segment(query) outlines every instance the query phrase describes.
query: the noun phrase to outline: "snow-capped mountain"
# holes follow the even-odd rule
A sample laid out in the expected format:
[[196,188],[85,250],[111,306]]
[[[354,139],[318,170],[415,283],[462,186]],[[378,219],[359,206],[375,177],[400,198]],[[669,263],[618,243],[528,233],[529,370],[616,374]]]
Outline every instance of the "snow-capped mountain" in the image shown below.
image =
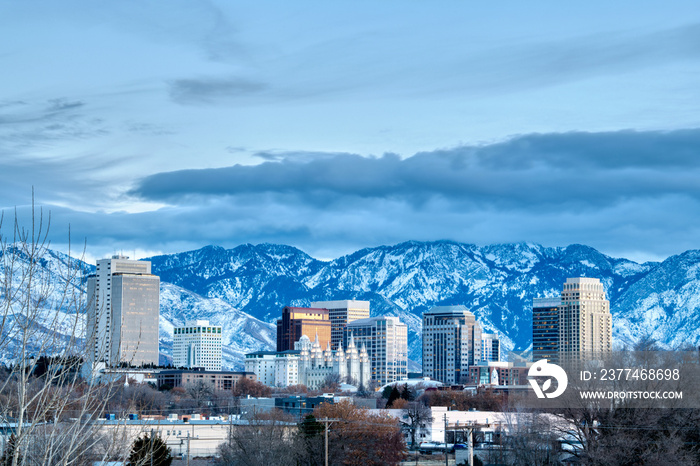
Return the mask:
[[205,298],[193,292],[169,283],[161,282],[160,293],[160,351],[171,356],[173,337],[173,326],[184,325],[187,320],[208,320],[215,325],[222,325],[223,329],[222,341],[223,363],[224,367],[235,367],[242,368],[242,361],[246,353],[259,350],[268,350],[276,346],[276,326],[261,321],[236,309],[228,303],[218,298]]
[[580,276],[598,277],[605,285],[614,318],[616,345],[631,344],[643,336],[650,336],[666,346],[687,343],[697,345],[700,341],[700,300],[697,291],[700,286],[700,251],[690,251],[662,262],[638,264],[629,260],[609,257],[587,246],[573,245],[563,248],[550,248],[526,243],[478,246],[447,241],[432,242],[408,242],[395,245],[364,249],[329,262],[317,261],[296,248],[271,244],[243,245],[229,250],[211,246],[195,251],[151,258],[153,269],[164,280],[211,298],[217,298],[246,313],[271,323],[278,317],[284,305],[308,305],[311,301],[337,299],[362,299],[371,301],[371,315],[389,314],[398,316],[409,325],[409,352],[411,360],[420,360],[421,313],[435,305],[463,304],[473,311],[486,330],[499,333],[506,348],[526,348],[531,341],[531,306],[533,298],[558,295],[566,278]]
[[[462,304],[474,312],[485,330],[500,334],[505,348],[527,348],[531,342],[531,306],[533,298],[558,295],[567,277],[584,276],[600,278],[610,299],[616,346],[629,345],[641,338],[650,337],[669,347],[700,344],[700,251],[688,251],[659,263],[651,262],[640,264],[624,259],[609,257],[587,246],[573,245],[563,248],[550,248],[526,243],[479,246],[448,241],[410,242],[361,250],[331,261],[320,261],[293,247],[267,244],[243,245],[231,249],[209,246],[198,250],[150,258],[153,272],[161,277],[161,353],[165,359],[171,352],[173,326],[192,319],[207,319],[224,327],[224,366],[242,370],[242,357],[246,352],[275,348],[275,322],[285,305],[303,306],[319,300],[348,299],[370,300],[372,315],[397,315],[409,326],[409,358],[420,362],[421,313],[435,305]],[[59,266],[69,263],[67,256],[51,251],[37,265],[56,283],[60,282]],[[69,289],[85,292],[84,280],[76,278]],[[85,271],[93,270],[90,264],[77,264]],[[37,320],[49,326],[48,314]]]

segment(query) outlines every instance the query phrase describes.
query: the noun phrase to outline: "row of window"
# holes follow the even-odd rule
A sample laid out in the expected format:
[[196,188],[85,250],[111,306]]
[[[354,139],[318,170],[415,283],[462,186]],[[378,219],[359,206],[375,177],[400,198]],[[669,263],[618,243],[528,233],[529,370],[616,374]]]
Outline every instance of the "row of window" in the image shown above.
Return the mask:
[[222,327],[189,327],[185,328],[174,328],[174,334],[183,334],[202,333],[217,334],[221,334]]

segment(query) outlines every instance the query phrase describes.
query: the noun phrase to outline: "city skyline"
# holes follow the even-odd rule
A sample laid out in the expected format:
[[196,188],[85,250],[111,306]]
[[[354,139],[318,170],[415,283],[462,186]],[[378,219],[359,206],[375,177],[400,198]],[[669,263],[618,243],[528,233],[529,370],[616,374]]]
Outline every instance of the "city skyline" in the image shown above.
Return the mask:
[[196,249],[211,244],[225,247],[262,242],[291,244],[318,258],[334,258],[359,249],[411,240],[427,241],[446,239],[480,245],[526,241],[549,246],[587,244],[611,256],[654,261],[698,247],[700,201],[695,181],[700,173],[695,153],[700,145],[699,90],[695,83],[700,57],[693,45],[700,34],[700,13],[691,1],[565,5],[552,2],[491,6],[444,2],[408,5],[396,2],[229,4],[225,2],[121,3],[98,5],[78,0],[66,4],[0,2],[0,64],[13,72],[0,75],[4,95],[0,102],[0,195],[6,218],[15,209],[26,224],[33,188],[37,205],[51,212],[52,246],[65,251],[69,225],[74,247],[87,243],[88,262],[122,251],[137,258]]

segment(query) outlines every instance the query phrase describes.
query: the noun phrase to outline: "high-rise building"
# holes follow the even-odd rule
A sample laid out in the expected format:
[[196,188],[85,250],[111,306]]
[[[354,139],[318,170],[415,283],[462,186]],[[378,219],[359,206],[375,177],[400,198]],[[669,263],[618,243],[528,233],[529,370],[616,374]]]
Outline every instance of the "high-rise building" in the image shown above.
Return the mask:
[[355,320],[348,323],[345,329],[345,341],[344,345],[346,348],[352,335],[356,345],[365,347],[371,362],[371,380],[375,381],[382,385],[407,378],[407,326],[400,321],[398,317],[382,316],[378,317]]
[[494,333],[482,333],[482,338],[481,361],[489,361],[494,362],[501,361],[501,355],[500,340],[498,334]]
[[533,361],[537,361],[542,359],[546,359],[550,362],[555,363],[559,362],[559,308],[561,304],[561,297],[554,298],[533,298]]
[[447,384],[467,383],[469,375],[468,367],[481,359],[482,330],[474,315],[462,305],[457,306],[440,306],[434,307],[423,314],[423,328],[422,332],[423,346],[422,350],[423,362],[423,375]]
[[88,298],[87,321],[88,358],[91,363],[104,363],[108,366],[115,366],[124,363],[134,366],[159,363],[159,277],[151,273],[151,262],[131,260],[124,256],[116,255],[109,259],[97,260],[96,272],[88,277]]
[[369,301],[353,300],[336,300],[334,301],[320,301],[311,303],[311,308],[324,308],[329,310],[329,318],[331,322],[331,347],[333,351],[337,350],[343,342],[344,336],[344,329],[348,323],[360,319],[365,319],[370,317],[370,305]]
[[185,326],[173,328],[173,363],[174,367],[203,368],[208,371],[222,371],[222,326],[211,326],[208,320],[196,320],[186,322]]
[[564,284],[559,309],[559,354],[560,360],[578,360],[598,357],[612,351],[612,318],[604,289],[600,280],[594,278],[579,277],[568,278]]
[[304,334],[311,339],[318,335],[320,344],[324,347],[331,342],[331,323],[329,319],[329,313],[328,309],[320,308],[303,308],[286,306],[282,312],[282,318],[277,320],[277,352],[285,351],[294,349],[294,345]]

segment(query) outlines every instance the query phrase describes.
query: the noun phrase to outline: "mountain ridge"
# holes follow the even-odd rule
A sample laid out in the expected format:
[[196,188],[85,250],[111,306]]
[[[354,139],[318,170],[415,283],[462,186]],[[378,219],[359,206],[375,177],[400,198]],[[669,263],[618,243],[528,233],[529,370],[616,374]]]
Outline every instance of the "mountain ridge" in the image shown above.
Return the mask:
[[[672,344],[676,340],[667,337],[673,319],[661,321],[639,311],[646,295],[641,283],[663,297],[646,303],[653,307],[667,302],[665,314],[675,315],[681,311],[691,315],[675,319],[697,329],[700,325],[692,319],[698,307],[687,294],[700,273],[700,251],[688,251],[660,262],[638,263],[627,259],[608,256],[587,245],[574,244],[563,247],[547,247],[534,243],[508,243],[480,246],[448,240],[426,242],[414,241],[365,248],[328,261],[321,261],[294,247],[267,243],[242,245],[222,252],[230,259],[225,273],[217,273],[203,254],[199,273],[210,278],[205,287],[193,290],[205,296],[218,298],[265,322],[274,322],[284,305],[306,306],[313,301],[336,299],[363,299],[371,301],[371,315],[397,315],[409,325],[409,352],[412,359],[420,360],[420,314],[434,305],[463,304],[473,311],[486,330],[500,333],[506,348],[528,347],[531,336],[531,303],[533,297],[558,295],[566,277],[589,276],[601,279],[611,302],[617,344],[632,344],[643,335],[655,335],[662,344]],[[156,273],[173,273],[181,281],[188,281],[187,271],[163,268],[169,257],[191,252],[149,258]],[[673,273],[678,274],[678,288],[686,294],[671,298],[663,277]],[[653,284],[643,281],[652,271],[659,275]],[[663,323],[664,332],[650,327],[650,323]]]
[[[665,347],[700,344],[700,250],[690,250],[658,262],[637,263],[624,258],[612,258],[587,245],[574,244],[563,247],[547,247],[534,243],[507,243],[482,246],[445,240],[427,242],[411,241],[362,249],[328,261],[319,260],[292,246],[267,243],[240,245],[230,249],[212,245],[195,250],[151,257],[152,271],[161,277],[160,341],[162,361],[166,362],[172,348],[172,327],[193,319],[205,319],[224,326],[224,367],[242,369],[243,354],[250,351],[275,349],[275,322],[285,305],[306,306],[315,301],[346,299],[370,300],[372,316],[391,315],[400,317],[409,327],[409,356],[415,363],[421,359],[421,314],[434,305],[462,304],[473,312],[486,331],[499,333],[506,349],[528,347],[531,342],[531,306],[533,298],[558,295],[566,278],[580,276],[599,277],[611,302],[615,346],[630,345],[643,338],[652,338]],[[71,292],[86,293],[84,275],[95,268],[59,252],[49,251],[40,262],[42,273],[59,283],[61,265],[72,264],[84,272],[69,285]]]

